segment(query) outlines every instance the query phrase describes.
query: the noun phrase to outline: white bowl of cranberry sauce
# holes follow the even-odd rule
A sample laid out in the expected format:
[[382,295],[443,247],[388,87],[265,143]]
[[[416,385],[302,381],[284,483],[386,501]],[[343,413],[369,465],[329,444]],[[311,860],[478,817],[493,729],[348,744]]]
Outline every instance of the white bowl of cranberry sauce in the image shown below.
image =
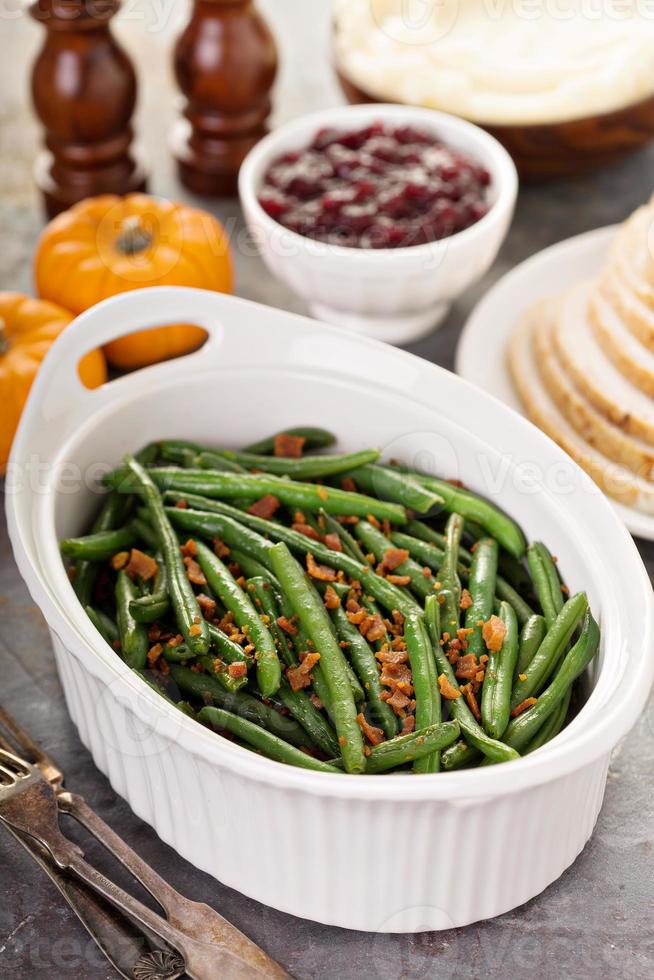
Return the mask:
[[495,139],[473,124],[433,110],[397,105],[373,104],[338,107],[303,116],[278,128],[256,145],[243,163],[239,177],[239,192],[247,223],[270,270],[303,297],[315,317],[395,344],[408,343],[430,332],[443,318],[453,300],[484,274],[494,260],[508,230],[517,196],[517,174],[509,155]]

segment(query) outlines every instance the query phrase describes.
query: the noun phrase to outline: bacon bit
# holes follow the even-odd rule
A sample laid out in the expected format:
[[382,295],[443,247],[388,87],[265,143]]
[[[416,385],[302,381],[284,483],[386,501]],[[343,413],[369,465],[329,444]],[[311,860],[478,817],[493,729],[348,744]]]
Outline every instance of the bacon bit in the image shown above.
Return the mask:
[[309,694],[309,699],[314,706],[317,710],[321,710],[323,708],[323,704],[319,697],[314,693]]
[[529,697],[524,700],[514,708],[511,711],[511,717],[515,718],[530,708],[537,703],[537,698],[533,697]]
[[563,595],[568,596],[570,595],[570,591],[568,586],[566,584],[562,583],[560,587]]
[[321,486],[317,486],[317,494],[321,500],[326,501],[330,498],[327,490]]
[[197,624],[193,624],[189,629],[189,635],[194,636],[200,635],[202,631],[201,626]]
[[227,557],[231,554],[231,550],[218,535],[213,540],[213,546],[214,552],[220,559]]
[[274,454],[276,457],[301,458],[303,448],[306,441],[304,437],[283,433],[281,433],[274,438]]
[[149,665],[153,667],[163,652],[163,646],[159,643],[155,643],[149,650],[147,654],[147,660]]
[[349,476],[342,478],[341,483],[342,489],[348,492],[357,492],[357,487],[355,482],[353,478]]
[[311,670],[320,659],[320,653],[307,653],[301,658],[301,662],[297,667],[287,670],[286,677],[293,691],[297,691],[307,687],[312,683]]
[[175,504],[175,508],[180,509],[188,509],[188,505],[187,501],[183,499],[179,499]]
[[155,642],[159,640],[162,634],[161,628],[158,623],[153,623],[149,628],[147,634],[149,642]]
[[465,610],[471,607],[473,603],[473,600],[471,594],[468,589],[463,589],[461,595],[460,605],[460,609]]
[[409,558],[409,551],[405,549],[395,548],[389,548],[384,552],[381,564],[384,569],[390,572],[394,571]]
[[454,478],[449,478],[444,481],[451,485],[458,488],[465,489],[465,484],[461,480]]
[[347,743],[345,737],[341,735],[338,739],[339,746],[344,747]]
[[191,557],[187,555],[183,560],[186,568],[186,574],[189,581],[193,584],[198,586],[202,586],[207,584],[206,578],[199,564]]
[[296,510],[294,514],[293,521],[298,524],[303,524],[308,523],[305,514],[300,510]]
[[441,674],[438,678],[438,684],[441,695],[447,700],[455,700],[461,696],[461,691],[453,686],[445,674]]
[[359,520],[358,516],[354,515],[339,515],[336,519],[340,524],[345,525],[353,525],[357,524]]
[[527,679],[527,675],[526,673],[522,673],[518,675],[518,679],[522,682],[525,682]]
[[399,649],[389,649],[386,645],[375,654],[377,660],[383,664],[397,664],[406,663],[408,659],[408,653],[405,648]]
[[386,577],[388,582],[395,585],[400,586],[405,586],[409,584],[411,580],[409,575],[387,575]]
[[197,600],[204,617],[207,620],[211,620],[214,618],[216,610],[216,601],[212,598],[202,593],[197,595]]
[[295,531],[300,533],[313,540],[320,541],[321,539],[319,532],[305,521],[300,523],[293,523],[291,528]]
[[383,664],[380,680],[383,685],[395,689],[400,689],[404,694],[411,695],[413,692],[412,677],[410,666],[405,662],[387,662]]
[[366,514],[366,520],[376,528],[381,530],[381,525],[378,519],[372,514]]
[[243,662],[238,661],[233,663],[228,666],[228,673],[230,677],[236,679],[245,676],[247,673],[247,665]]
[[471,684],[469,683],[460,688],[465,697],[465,699],[471,712],[477,721],[481,721],[481,714],[475,693]]
[[369,642],[374,642],[383,639],[386,633],[386,628],[380,615],[376,614],[368,618],[370,619],[370,623],[364,634],[362,626],[360,629],[363,634]]
[[341,605],[341,601],[338,595],[332,587],[331,585],[328,585],[324,595],[324,604],[327,609],[336,609]]
[[381,693],[381,700],[385,701],[392,709],[397,716],[402,717],[405,715],[407,707],[411,704],[411,700],[398,689],[391,691],[386,690]]
[[402,735],[413,733],[415,730],[415,716],[411,715],[407,715],[402,721],[401,732]]
[[172,637],[168,640],[166,645],[171,648],[176,648],[180,646],[183,642],[183,636],[180,634],[175,635],[177,636]]
[[286,633],[290,635],[297,635],[297,629],[293,622],[284,616],[277,617],[277,625]]
[[422,570],[423,576],[427,579],[431,578],[432,573],[430,568],[426,566],[424,566]]
[[311,577],[321,581],[331,582],[336,581],[337,577],[335,570],[325,565],[316,563],[311,552],[306,555],[307,569],[308,573]]
[[248,513],[266,519],[271,519],[280,506],[280,502],[277,497],[272,494],[267,494],[248,507]]
[[194,558],[197,554],[197,549],[196,542],[192,539],[188,539],[186,543],[179,548],[184,556],[189,556]]
[[474,680],[479,669],[479,665],[474,654],[469,654],[460,657],[456,660],[455,671],[455,677],[468,680]]
[[380,728],[370,725],[362,712],[355,717],[363,734],[370,744],[374,746],[378,745],[385,740],[385,736],[384,731]]
[[483,625],[482,632],[482,636],[487,649],[493,652],[497,652],[501,651],[506,633],[506,627],[502,620],[494,615]]
[[153,578],[156,574],[158,570],[158,563],[152,558],[138,549],[132,549],[130,555],[130,559],[124,570],[128,576],[132,579],[139,577],[145,582]]
[[158,668],[161,673],[166,677],[170,672],[170,666],[165,659],[161,659],[158,664]]
[[365,609],[359,607],[356,612],[348,612],[347,617],[350,623],[354,625],[358,626],[365,621],[367,615]]
[[123,569],[127,564],[129,560],[129,552],[123,551],[115,554],[111,559],[110,563],[112,568],[117,571]]
[[462,643],[466,641],[468,636],[474,633],[474,628],[464,628],[466,627],[457,629],[457,637]]
[[74,583],[77,574],[77,570],[76,566],[69,566],[67,569],[67,575],[71,583]]
[[343,550],[342,544],[340,538],[336,532],[332,532],[325,535],[323,539],[326,546],[332,550],[338,552],[342,552]]

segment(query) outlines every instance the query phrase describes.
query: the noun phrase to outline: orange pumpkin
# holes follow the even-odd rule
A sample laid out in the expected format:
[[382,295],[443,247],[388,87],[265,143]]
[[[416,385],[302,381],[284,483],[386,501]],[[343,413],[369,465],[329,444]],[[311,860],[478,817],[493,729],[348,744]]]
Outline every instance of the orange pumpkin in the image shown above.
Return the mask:
[[[73,318],[69,312],[51,303],[33,299],[22,294],[11,292],[0,292],[0,402],[2,423],[0,427],[0,474],[5,472],[12,441],[31,386],[42,361],[56,338]],[[107,374],[105,360],[101,351],[94,350],[81,359],[78,370],[82,382],[89,388],[97,387],[106,381]]]
[[[109,296],[139,288],[161,285],[189,286],[231,293],[233,282],[232,260],[227,236],[221,224],[208,212],[144,194],[123,196],[105,195],[85,200],[55,218],[42,233],[35,256],[35,280],[39,296],[57,303],[77,314]],[[107,345],[104,351],[112,365],[125,369],[137,368],[191,351],[203,342],[206,333],[195,325],[174,325],[125,336]]]

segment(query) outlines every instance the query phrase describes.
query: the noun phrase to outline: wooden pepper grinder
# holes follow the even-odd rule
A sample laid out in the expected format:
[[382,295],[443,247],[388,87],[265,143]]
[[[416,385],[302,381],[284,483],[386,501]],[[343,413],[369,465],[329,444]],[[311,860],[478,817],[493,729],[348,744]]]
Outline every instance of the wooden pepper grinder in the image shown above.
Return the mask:
[[35,171],[36,181],[44,196],[47,215],[51,217],[85,197],[106,193],[124,194],[146,188],[145,176],[131,154],[132,129],[131,120],[136,101],[136,77],[130,60],[111,34],[110,21],[120,7],[120,0],[35,0],[30,9],[31,16],[43,25],[47,32],[43,46],[34,63],[32,73],[32,94],[35,110],[45,129],[45,150],[37,160]]
[[213,196],[230,196],[236,193],[238,169],[248,151],[267,131],[265,122],[271,110],[270,92],[276,74],[277,58],[275,40],[252,0],[194,0],[190,21],[177,42],[174,53],[174,65],[177,81],[187,101],[184,116],[173,132],[173,151],[177,159],[181,182],[195,193]]

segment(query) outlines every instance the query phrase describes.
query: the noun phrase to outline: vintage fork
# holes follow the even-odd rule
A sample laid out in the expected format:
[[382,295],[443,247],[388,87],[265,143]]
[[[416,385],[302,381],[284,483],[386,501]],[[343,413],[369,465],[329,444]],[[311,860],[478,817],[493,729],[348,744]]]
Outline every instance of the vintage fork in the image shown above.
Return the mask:
[[267,977],[283,975],[278,966],[276,974],[247,962],[224,942],[210,935],[204,940],[183,932],[108,879],[84,859],[81,849],[63,835],[59,827],[57,799],[54,789],[39,770],[5,750],[0,750],[0,821],[22,834],[32,837],[47,850],[59,868],[72,873],[102,897],[181,954],[184,960],[187,974],[194,980],[260,980]]
[[[38,768],[56,793],[59,808],[74,818],[120,862],[152,896],[162,908],[171,924],[193,938],[200,931],[214,942],[224,943],[247,963],[275,980],[282,980],[289,975],[258,946],[208,905],[191,901],[176,891],[144,861],[86,804],[83,798],[63,788],[64,774],[42,747],[30,737],[4,708],[0,705],[0,724],[16,743],[21,755]],[[15,750],[0,730],[0,747],[10,752]]]

